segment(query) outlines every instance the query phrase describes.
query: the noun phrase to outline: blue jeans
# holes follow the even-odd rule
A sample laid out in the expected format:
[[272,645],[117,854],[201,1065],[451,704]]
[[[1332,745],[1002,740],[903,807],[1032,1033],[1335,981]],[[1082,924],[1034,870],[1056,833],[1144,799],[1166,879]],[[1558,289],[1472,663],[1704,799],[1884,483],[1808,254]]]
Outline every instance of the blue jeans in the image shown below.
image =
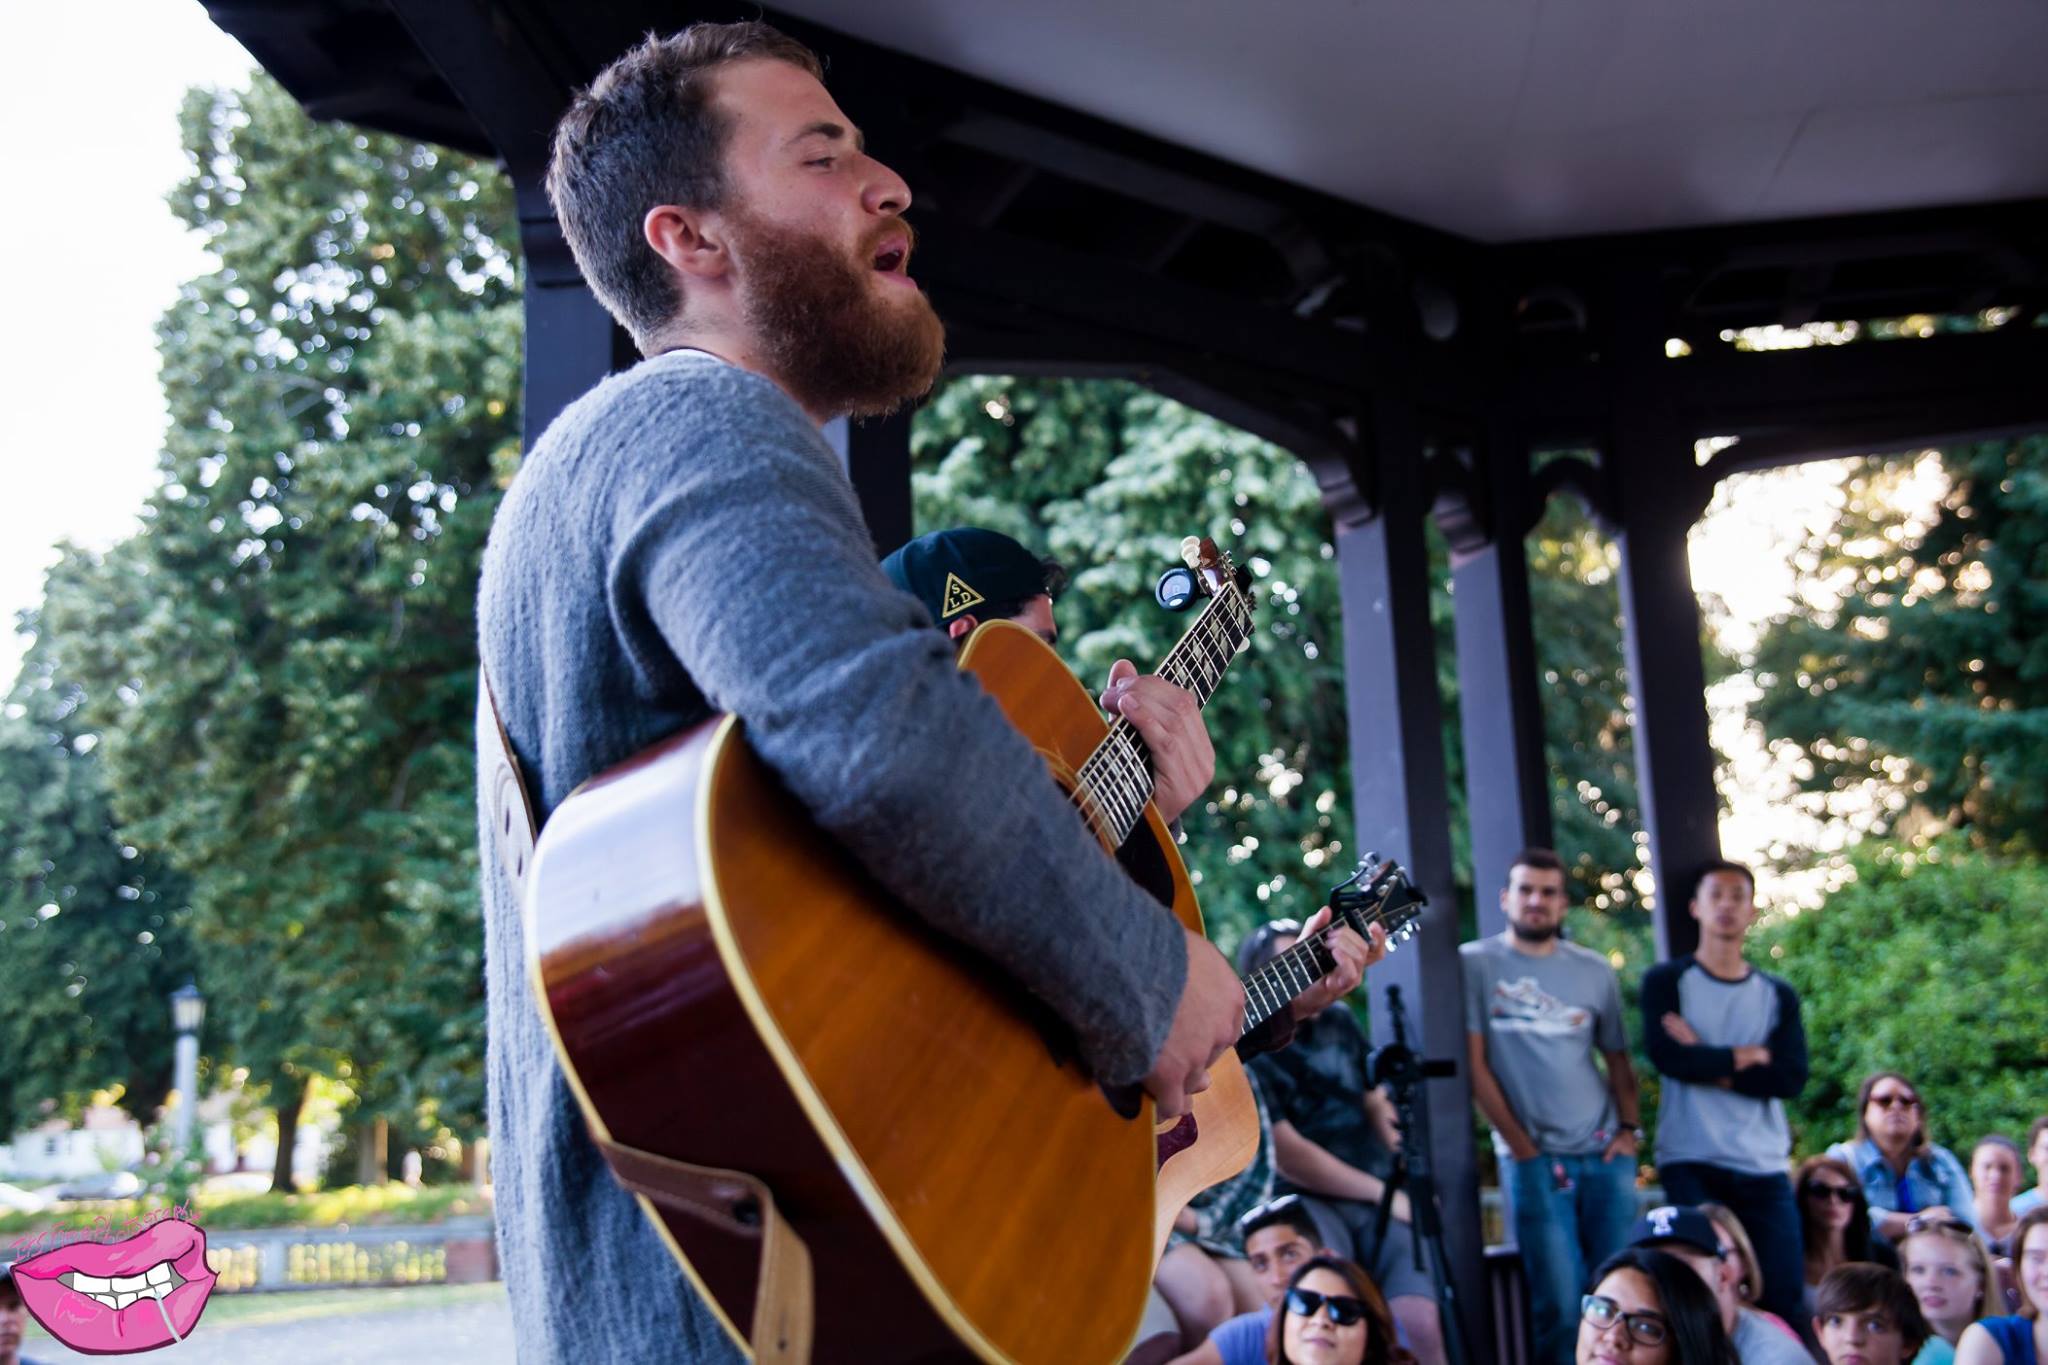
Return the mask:
[[1543,1156],[1509,1162],[1514,1228],[1529,1291],[1537,1361],[1570,1363],[1574,1357],[1579,1300],[1591,1269],[1621,1247],[1639,1211],[1636,1158],[1625,1154],[1606,1161],[1597,1153],[1574,1156]]
[[1786,1174],[1747,1174],[1706,1163],[1684,1162],[1659,1166],[1659,1174],[1666,1197],[1671,1204],[1694,1205],[1712,1200],[1728,1207],[1742,1224],[1756,1251],[1765,1284],[1756,1287],[1758,1306],[1792,1323],[1803,1322],[1802,1302],[1805,1291],[1802,1223],[1792,1187]]

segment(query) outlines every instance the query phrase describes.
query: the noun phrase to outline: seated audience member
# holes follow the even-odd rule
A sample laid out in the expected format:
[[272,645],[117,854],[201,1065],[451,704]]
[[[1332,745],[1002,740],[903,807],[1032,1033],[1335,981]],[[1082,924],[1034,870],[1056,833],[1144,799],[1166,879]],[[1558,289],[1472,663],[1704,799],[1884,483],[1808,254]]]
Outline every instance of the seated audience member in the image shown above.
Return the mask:
[[1396,1342],[1391,1312],[1377,1286],[1356,1264],[1338,1257],[1321,1254],[1298,1268],[1286,1284],[1278,1316],[1270,1327],[1263,1359],[1267,1365],[1412,1365],[1414,1357]]
[[1300,1195],[1285,1195],[1254,1209],[1240,1219],[1237,1226],[1243,1258],[1240,1263],[1253,1278],[1259,1298],[1258,1305],[1217,1325],[1200,1344],[1171,1365],[1258,1365],[1263,1362],[1270,1324],[1289,1281],[1300,1267],[1318,1255],[1328,1255],[1315,1218]]
[[29,1319],[18,1286],[13,1277],[10,1263],[0,1263],[0,1365],[36,1365],[33,1361],[19,1354]]
[[[1445,1359],[1440,1315],[1429,1274],[1418,1268],[1406,1192],[1395,1194],[1385,1237],[1375,1244],[1375,1218],[1399,1139],[1391,1105],[1366,1079],[1370,1047],[1356,1018],[1341,1000],[1296,1025],[1292,1046],[1251,1059],[1249,1064],[1267,1099],[1273,1124],[1275,1165],[1283,1192],[1309,1195],[1325,1246],[1364,1265],[1386,1297],[1404,1337],[1424,1365],[1440,1365]],[[1246,976],[1295,942],[1292,921],[1275,921],[1255,932],[1241,948],[1237,966]]]
[[[1260,1133],[1258,1150],[1246,1171],[1197,1195],[1180,1214],[1153,1284],[1170,1306],[1182,1330],[1181,1350],[1196,1347],[1229,1316],[1266,1308],[1280,1285],[1263,1286],[1241,1256],[1244,1219],[1274,1198],[1276,1187],[1272,1117],[1256,1069],[1247,1068],[1247,1078],[1258,1113]],[[1328,1002],[1339,999],[1361,980],[1365,962],[1383,954],[1383,935],[1375,928],[1372,948],[1361,958],[1356,933],[1344,930],[1337,946],[1338,966],[1313,989],[1296,998],[1295,1012],[1310,1019]],[[1249,938],[1238,954],[1242,975],[1293,944],[1304,928],[1297,920],[1275,920]],[[1329,923],[1326,908],[1310,919],[1307,930],[1312,933]]]
[[2022,1302],[2018,1315],[1988,1317],[1966,1328],[1956,1348],[1956,1365],[2040,1365],[2048,1360],[2048,1206],[2038,1206],[2022,1217],[2013,1234],[2015,1270]]
[[2037,1184],[2016,1196],[2012,1202],[2014,1215],[2021,1217],[2048,1202],[2048,1114],[2035,1119],[2029,1129],[2026,1148],[2029,1162],[2033,1167]]
[[1974,1193],[1973,1209],[1977,1226],[1992,1254],[2001,1257],[2009,1254],[2009,1239],[2020,1214],[2013,1201],[2022,1192],[2024,1163],[2019,1146],[2009,1138],[1994,1133],[1981,1139],[1971,1151],[1970,1178]]
[[1974,1200],[1966,1171],[1951,1151],[1929,1141],[1924,1104],[1917,1090],[1898,1072],[1879,1072],[1865,1080],[1858,1095],[1858,1138],[1829,1147],[1827,1155],[1846,1161],[1863,1188],[1873,1231],[1894,1242],[1903,1235],[1906,1222],[1913,1214],[1949,1212],[1975,1225]]
[[1727,1206],[1711,1201],[1697,1206],[1713,1223],[1723,1254],[1738,1266],[1736,1289],[1739,1300],[1761,1321],[1783,1335],[1796,1341],[1801,1339],[1793,1327],[1775,1314],[1758,1306],[1759,1288],[1763,1281],[1760,1263],[1750,1239],[1739,1219]]
[[1591,1291],[1583,1296],[1575,1358],[1578,1365],[1742,1365],[1722,1324],[1716,1301],[1692,1269],[1666,1252],[1629,1246],[1603,1262],[1590,1277]]
[[1889,1268],[1872,1264],[1854,1264],[1837,1267],[1826,1276],[1817,1290],[1812,1328],[1830,1365],[1904,1365],[1913,1361],[1930,1334],[1915,1297],[1898,1274]]
[[1798,1167],[1794,1184],[1799,1196],[1807,1294],[1803,1317],[1811,1317],[1811,1294],[1827,1273],[1843,1264],[1870,1262],[1896,1267],[1896,1260],[1888,1244],[1874,1241],[1865,1192],[1848,1163],[1832,1156],[1809,1157]]
[[1912,1219],[1898,1248],[1905,1280],[1914,1293],[1932,1332],[1914,1365],[1946,1365],[1955,1358],[1955,1346],[1967,1325],[1997,1310],[1997,1275],[1989,1252],[1981,1237],[1958,1218],[1922,1215]]
[[1810,1365],[1810,1357],[1797,1338],[1772,1325],[1761,1315],[1744,1307],[1738,1287],[1745,1273],[1743,1266],[1725,1250],[1713,1220],[1698,1208],[1663,1206],[1650,1210],[1638,1219],[1629,1232],[1626,1245],[1662,1251],[1685,1263],[1698,1275],[1714,1297],[1722,1325],[1743,1365]]

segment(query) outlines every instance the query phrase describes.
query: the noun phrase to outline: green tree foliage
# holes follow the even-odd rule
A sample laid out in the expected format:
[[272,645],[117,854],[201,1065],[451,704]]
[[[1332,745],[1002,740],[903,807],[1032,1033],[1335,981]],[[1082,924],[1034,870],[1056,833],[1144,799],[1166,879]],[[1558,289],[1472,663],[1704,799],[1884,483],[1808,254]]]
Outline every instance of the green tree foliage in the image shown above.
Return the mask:
[[2048,959],[2048,870],[2035,860],[2002,857],[1952,837],[1920,850],[1888,841],[1860,846],[1849,860],[1854,879],[1830,896],[1823,907],[1780,920],[1758,937],[1759,958],[1801,992],[1812,1061],[1812,1080],[1791,1109],[1800,1153],[1810,1153],[1854,1135],[1856,1088],[1870,1072],[1893,1068],[1909,1076],[1927,1101],[1931,1138],[1961,1151],[1990,1131],[2019,1137],[2044,1107],[2039,1078],[2048,1072],[2048,999],[2038,989],[2034,965]]
[[[1354,861],[1338,587],[1332,533],[1313,478],[1294,455],[1128,382],[973,378],[951,382],[917,417],[912,435],[917,529],[972,523],[1003,530],[1074,570],[1074,586],[1058,607],[1063,652],[1086,680],[1097,683],[1118,656],[1151,668],[1188,624],[1153,605],[1151,589],[1158,572],[1178,562],[1178,540],[1190,532],[1211,534],[1256,574],[1261,617],[1251,653],[1239,659],[1209,707],[1219,775],[1207,801],[1188,814],[1186,854],[1215,937],[1228,948],[1265,917],[1307,914]],[[1647,918],[1634,906],[1637,857],[1632,748],[1619,703],[1625,692],[1613,548],[1575,505],[1559,503],[1532,538],[1530,555],[1558,829],[1582,897],[1593,904],[1602,944],[1648,959]],[[1469,864],[1447,560],[1434,542],[1432,615],[1447,719],[1445,742],[1456,865],[1462,882]],[[1502,869],[1480,869],[1480,894],[1494,895]]]
[[1894,501],[1903,468],[1873,460],[1853,467],[1843,482],[1844,507],[1837,524],[1818,531],[1800,553],[1799,565],[1840,600],[1804,601],[1760,640],[1754,668],[1763,695],[1753,711],[1771,737],[1803,763],[1802,783],[1823,808],[1852,815],[1880,834],[1898,828],[1901,815],[1915,812],[1996,848],[2048,852],[2048,607],[2048,437],[1960,445],[1940,456],[1949,485],[1931,525],[1916,536]]
[[[0,720],[0,997],[9,1003],[0,1020],[0,1124],[9,1132],[40,1118],[49,1100],[71,1117],[95,1091],[119,1092],[131,1109],[145,1117],[162,1103],[173,1079],[167,996],[194,969],[184,882],[158,858],[126,842],[115,824],[96,735],[81,725],[82,689],[60,680],[51,641],[33,648]],[[61,594],[70,586],[61,570],[50,589]]]
[[344,1074],[371,1110],[415,1118],[424,1109],[466,1136],[481,1130],[482,1003],[470,736],[476,681],[472,595],[484,537],[517,441],[520,308],[510,187],[492,167],[428,146],[311,122],[280,88],[260,75],[245,94],[194,91],[181,116],[192,171],[170,196],[175,212],[205,238],[220,267],[187,285],[159,328],[171,425],[142,532],[120,554],[138,606],[115,622],[97,599],[52,594],[39,622],[82,692],[124,839],[170,860],[191,879],[192,925],[221,1027],[212,1036],[252,1077],[296,1098],[308,1073]]
[[1259,618],[1252,649],[1237,660],[1209,705],[1209,726],[1218,748],[1217,783],[1186,818],[1188,859],[1213,935],[1227,948],[1269,916],[1309,914],[1354,861],[1334,553],[1314,481],[1292,455],[1130,383],[975,377],[950,383],[917,417],[912,439],[918,530],[973,523],[1002,530],[1065,563],[1075,576],[1058,609],[1062,651],[1089,685],[1099,686],[1120,656],[1151,670],[1192,622],[1160,610],[1151,597],[1157,575],[1180,562],[1179,541],[1188,534],[1210,535],[1255,575]]

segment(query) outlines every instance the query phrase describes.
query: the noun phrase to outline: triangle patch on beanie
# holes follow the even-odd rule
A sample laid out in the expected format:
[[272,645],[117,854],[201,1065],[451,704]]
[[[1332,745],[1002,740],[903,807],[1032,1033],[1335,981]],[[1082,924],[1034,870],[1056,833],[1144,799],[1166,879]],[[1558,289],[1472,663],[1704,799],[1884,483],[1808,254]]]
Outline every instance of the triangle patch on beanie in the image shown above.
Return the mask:
[[971,588],[955,574],[948,572],[945,583],[942,601],[941,619],[949,618],[985,601],[984,597]]

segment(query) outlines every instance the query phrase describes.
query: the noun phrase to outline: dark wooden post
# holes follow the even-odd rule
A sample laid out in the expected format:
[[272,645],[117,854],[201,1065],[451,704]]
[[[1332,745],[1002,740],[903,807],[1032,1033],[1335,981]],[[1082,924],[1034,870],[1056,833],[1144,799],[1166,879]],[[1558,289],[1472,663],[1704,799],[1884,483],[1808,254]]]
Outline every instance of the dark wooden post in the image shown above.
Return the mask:
[[878,556],[888,554],[913,536],[910,441],[912,413],[904,409],[887,417],[853,421],[839,419],[827,424],[825,434],[839,454],[853,484]]
[[1512,856],[1523,847],[1549,845],[1553,839],[1542,707],[1538,690],[1525,541],[1528,489],[1526,448],[1505,425],[1497,422],[1472,495],[1485,505],[1454,518],[1439,517],[1451,541],[1454,619],[1477,933],[1483,937],[1505,930],[1497,894]]
[[1656,282],[1630,274],[1616,277],[1610,298],[1613,316],[1610,428],[1605,464],[1610,473],[1621,565],[1620,588],[1634,716],[1634,746],[1639,794],[1655,887],[1653,918],[1658,954],[1664,959],[1692,952],[1698,928],[1688,911],[1690,875],[1704,862],[1720,855],[1717,796],[1706,706],[1701,619],[1688,561],[1688,535],[1711,496],[1712,481],[1694,459],[1694,432],[1679,419],[1671,398],[1681,360],[1666,359],[1655,310]]
[[538,174],[514,177],[521,241],[527,265],[522,410],[525,449],[530,451],[543,431],[565,407],[613,371],[630,366],[638,357],[628,337],[618,328],[580,275],[545,197]]
[[[1379,396],[1350,482],[1323,479],[1335,526],[1342,599],[1350,754],[1358,848],[1400,860],[1431,900],[1418,937],[1367,976],[1375,1046],[1392,1041],[1386,986],[1399,985],[1412,1026],[1409,1046],[1426,1059],[1463,1057],[1462,995],[1458,961],[1459,915],[1453,887],[1446,787],[1425,539],[1428,499],[1418,414],[1400,397]],[[1470,1350],[1492,1341],[1491,1303],[1485,1275],[1469,1084],[1462,1062],[1454,1078],[1424,1081],[1420,1098],[1427,1107],[1432,1140],[1429,1153],[1441,1199],[1448,1273],[1460,1303],[1462,1332]]]

